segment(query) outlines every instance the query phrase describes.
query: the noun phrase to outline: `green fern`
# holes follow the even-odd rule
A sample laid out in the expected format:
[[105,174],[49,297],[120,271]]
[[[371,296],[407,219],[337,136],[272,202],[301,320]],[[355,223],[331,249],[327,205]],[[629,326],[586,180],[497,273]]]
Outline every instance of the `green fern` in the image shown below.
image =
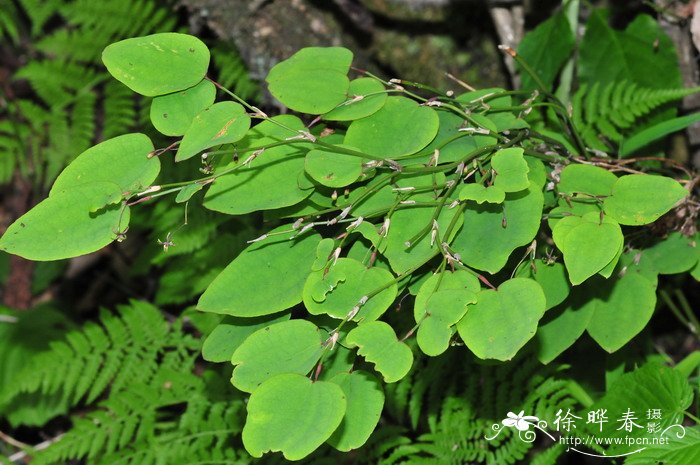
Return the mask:
[[176,328],[171,328],[155,307],[143,302],[133,302],[130,306],[120,306],[118,316],[103,310],[100,323],[89,323],[80,330],[68,332],[64,340],[51,343],[49,351],[38,355],[16,375],[16,382],[6,387],[0,396],[0,411],[9,411],[26,396],[35,394],[54,398],[66,408],[83,402],[92,403],[108,389],[118,393],[134,383],[148,383],[154,376],[159,366],[174,366],[187,362],[187,349],[197,349],[198,342],[183,334]]
[[584,84],[577,91],[572,99],[573,113],[573,120],[581,134],[585,143],[592,149],[606,151],[610,150],[612,144],[616,145],[620,143],[632,127],[642,118],[650,116],[653,112],[670,103],[681,99],[688,95],[700,92],[700,88],[676,89],[659,89],[643,88],[634,83],[626,81],[620,81],[602,85],[596,83],[591,86]]

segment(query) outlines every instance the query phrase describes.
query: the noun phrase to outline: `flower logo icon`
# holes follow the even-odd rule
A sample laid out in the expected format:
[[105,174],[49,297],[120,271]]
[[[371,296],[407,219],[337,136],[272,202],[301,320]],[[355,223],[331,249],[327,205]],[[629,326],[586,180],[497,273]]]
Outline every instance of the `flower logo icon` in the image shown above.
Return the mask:
[[536,424],[539,420],[539,418],[535,416],[524,416],[524,410],[518,413],[517,415],[512,412],[507,412],[507,418],[502,420],[502,424],[507,427],[514,427],[521,431],[528,431],[530,427],[533,423]]

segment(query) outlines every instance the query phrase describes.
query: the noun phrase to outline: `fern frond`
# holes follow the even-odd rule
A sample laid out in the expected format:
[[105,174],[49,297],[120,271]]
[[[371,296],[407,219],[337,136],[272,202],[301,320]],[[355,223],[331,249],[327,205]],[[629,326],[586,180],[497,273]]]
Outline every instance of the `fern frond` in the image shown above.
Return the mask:
[[596,83],[591,86],[584,84],[577,91],[572,99],[573,111],[573,119],[585,142],[591,149],[606,150],[610,149],[609,144],[619,144],[623,139],[628,131],[642,118],[650,116],[653,112],[670,103],[681,99],[688,95],[700,92],[700,88],[659,89],[643,88],[634,83],[626,81],[620,81],[602,85]]
[[[22,395],[37,393],[50,396],[56,395],[68,406],[75,405],[82,401],[92,402],[105,392],[108,387],[113,392],[122,391],[134,383],[147,383],[152,380],[165,353],[173,347],[187,347],[191,349],[197,345],[193,340],[172,329],[155,307],[143,302],[133,302],[130,306],[119,307],[117,315],[103,310],[101,317],[101,324],[89,323],[82,329],[69,332],[64,340],[51,343],[50,350],[33,358],[32,362],[21,371],[12,389],[3,393],[0,404],[7,405]],[[180,355],[177,362],[187,364]],[[194,356],[186,351],[189,357]]]
[[232,90],[238,95],[245,100],[256,99],[259,91],[259,85],[251,79],[245,64],[241,58],[239,53],[234,47],[223,44],[219,44],[211,48],[211,53],[212,59],[215,69],[216,80],[223,86]]

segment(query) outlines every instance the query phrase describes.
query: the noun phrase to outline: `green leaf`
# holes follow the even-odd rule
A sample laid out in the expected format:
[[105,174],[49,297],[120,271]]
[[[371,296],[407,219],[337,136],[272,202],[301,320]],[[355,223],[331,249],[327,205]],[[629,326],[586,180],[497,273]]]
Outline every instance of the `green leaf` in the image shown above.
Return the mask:
[[304,286],[303,295],[304,304],[309,312],[316,315],[326,314],[334,318],[343,319],[360,301],[364,297],[384,287],[385,289],[370,298],[359,310],[353,318],[354,321],[370,321],[375,320],[381,316],[395,299],[398,291],[393,275],[388,271],[377,267],[367,268],[359,261],[348,258],[340,258],[327,270],[323,268],[310,274]]
[[309,455],[328,439],[341,423],[346,409],[346,399],[341,387],[334,383],[319,381],[312,383],[310,379],[298,374],[283,374],[271,378],[252,393],[247,405],[248,414],[242,434],[243,443],[247,451],[254,457],[260,457],[267,451],[281,451],[287,460],[299,460]]
[[130,192],[135,193],[149,185],[156,179],[160,170],[160,162],[157,157],[149,158],[154,148],[149,138],[143,134],[134,133],[112,138],[94,146],[79,155],[64,169],[55,181],[51,191],[50,196],[57,192],[66,190],[85,183],[103,182],[109,193],[113,190],[111,184],[117,184],[122,192]]
[[307,320],[290,320],[269,325],[256,331],[246,338],[243,342],[232,354],[231,362],[235,367],[232,374],[231,383],[237,388],[245,392],[253,392],[263,382],[278,374],[289,373],[296,373],[303,375],[309,372],[319,360],[323,350],[323,343],[324,339],[321,329]]
[[598,280],[592,280],[573,288],[569,297],[562,305],[547,312],[540,322],[536,337],[537,343],[538,359],[543,363],[549,363],[576,342],[585,331],[595,311],[595,303],[590,298],[590,293],[593,288],[591,283]]
[[188,159],[200,152],[211,147],[236,142],[243,138],[250,127],[251,120],[243,106],[234,102],[227,101],[217,103],[205,109],[196,115],[187,129],[176,153],[175,161],[180,161]]
[[424,281],[418,291],[414,305],[414,318],[416,322],[421,321],[426,312],[428,299],[438,290],[461,290],[470,293],[476,293],[480,291],[480,286],[479,281],[475,276],[468,272],[463,270],[458,270],[453,272],[444,272],[433,274]]
[[686,427],[682,431],[677,427],[668,430],[661,436],[669,441],[662,443],[657,440],[657,443],[651,442],[640,452],[632,455],[625,460],[625,465],[671,464],[686,464],[691,465],[700,462],[700,426]]
[[192,87],[204,78],[209,65],[210,53],[205,44],[197,38],[189,35],[176,33],[162,33],[123,40],[107,46],[102,53],[102,59],[110,74],[135,92],[149,97],[168,94]]
[[[242,317],[251,317],[272,314],[291,307],[301,302],[304,283],[311,270],[316,249],[321,239],[317,234],[306,234],[294,239],[289,239],[296,231],[284,234],[271,236],[266,239],[252,244],[234,259],[211,283],[199,300],[197,308],[203,311]],[[270,233],[291,230],[291,225],[283,225]]]
[[361,324],[350,332],[345,339],[345,343],[350,347],[359,347],[358,354],[362,356],[369,362],[374,364],[377,371],[381,373],[385,382],[390,383],[398,381],[407,375],[413,362],[413,355],[410,348],[404,343],[399,341],[393,329],[386,323],[382,321],[374,321]]
[[684,129],[692,125],[700,120],[700,112],[666,120],[644,129],[623,140],[619,149],[619,157],[625,157],[654,142],[676,132]]
[[[518,47],[518,52],[526,63],[528,63],[545,85],[547,90],[551,90],[555,79],[559,71],[571,55],[575,44],[575,38],[564,12],[560,12],[540,24],[533,30],[525,35]],[[532,90],[539,88],[533,78],[521,69],[521,89]]]
[[324,115],[323,118],[332,121],[350,121],[366,117],[374,113],[384,106],[387,98],[387,93],[383,85],[378,81],[372,78],[365,77],[356,79],[350,82],[347,94],[347,100],[334,109]]
[[459,322],[467,311],[467,306],[476,302],[478,296],[473,292],[462,290],[438,290],[429,297],[426,303],[424,317],[419,323],[417,335],[417,342],[424,354],[431,356],[440,355],[448,349],[450,340],[453,334],[452,326]]
[[289,58],[275,65],[270,71],[266,79],[271,94],[290,109],[303,113],[312,114],[321,114],[329,112],[342,103],[346,101],[350,84],[347,75],[353,56],[352,52],[342,47],[308,47],[300,50]]
[[243,318],[227,316],[219,323],[205,339],[202,348],[202,355],[205,360],[212,362],[228,362],[235,351],[244,341],[246,338],[258,330],[273,324],[289,320],[291,316],[290,313],[280,314],[260,317],[248,318]]
[[[356,181],[362,175],[362,158],[352,155],[345,154],[324,149],[313,149],[308,152],[305,159],[305,171],[316,181],[325,186],[335,188],[344,187]],[[357,150],[348,146],[340,145],[340,147]]]
[[[386,247],[384,254],[395,273],[400,274],[424,262],[434,255],[439,253],[439,244],[432,242],[432,220],[436,207],[417,207],[401,209],[394,212],[390,219],[390,225],[386,240]],[[456,211],[444,207],[437,218],[438,230],[441,236],[441,240],[449,242],[447,238],[442,238],[443,234],[456,214]],[[430,201],[435,199],[428,196],[413,196],[416,201]],[[461,218],[457,218],[457,223],[453,231],[457,230],[461,224]]]
[[638,226],[653,222],[672,209],[679,202],[690,194],[680,183],[669,177],[644,174],[633,174],[620,177],[613,186],[611,195],[605,199],[604,204],[605,213],[622,225]]
[[327,442],[338,450],[346,452],[360,447],[365,444],[379,422],[384,403],[384,394],[380,383],[373,375],[361,370],[350,373],[340,373],[329,380],[330,382],[340,386],[346,398],[347,404],[345,415],[340,425]]
[[176,203],[183,203],[189,201],[193,195],[200,191],[204,186],[204,184],[197,182],[184,186],[178,193],[175,199]]
[[525,277],[534,279],[542,288],[545,294],[546,300],[546,309],[548,310],[558,305],[566,299],[571,290],[564,265],[560,263],[553,263],[549,264],[543,261],[535,261],[534,268],[527,262],[521,265],[516,273],[517,277]]
[[496,173],[494,185],[500,188],[507,193],[514,192],[518,192],[528,188],[530,182],[528,178],[529,167],[523,156],[524,149],[520,148],[506,148],[498,151],[494,154],[491,160],[491,167]]
[[698,262],[699,257],[697,243],[698,237],[687,237],[678,232],[672,232],[668,237],[658,242],[647,249],[643,250],[641,260],[648,261],[649,266],[655,270],[658,274],[674,274],[686,272],[693,268]]
[[620,226],[613,220],[591,211],[582,217],[570,216],[561,219],[553,229],[553,240],[564,256],[564,260],[572,285],[580,284],[603,269],[618,255],[624,239]]
[[434,150],[439,150],[439,163],[455,162],[462,159],[468,154],[481,147],[492,145],[497,143],[497,139],[491,136],[479,135],[473,135],[459,130],[466,127],[466,119],[449,111],[436,110],[439,121],[439,126],[438,133],[430,144],[421,151],[422,157],[412,157],[403,161],[407,164],[414,161],[422,163],[427,163],[428,159],[434,154]]
[[462,186],[459,195],[460,200],[472,200],[480,204],[486,203],[497,204],[504,203],[506,193],[499,187],[493,185],[486,187],[477,183],[470,183]]
[[572,196],[576,194],[588,194],[588,196],[583,196],[584,199],[590,196],[610,196],[613,186],[618,178],[612,173],[602,168],[593,165],[575,164],[569,164],[560,172],[560,180],[557,186],[558,192]]
[[641,331],[648,323],[653,313],[656,302],[656,278],[651,279],[640,274],[628,271],[621,278],[617,277],[606,280],[598,278],[592,279],[588,297],[590,304],[594,306],[594,313],[587,327],[587,331],[594,340],[605,350],[611,353],[617,351]]
[[460,254],[462,262],[468,266],[492,273],[496,273],[504,267],[511,253],[517,248],[531,242],[534,238],[540,227],[544,197],[540,189],[532,184],[527,190],[516,193],[507,194],[506,199],[502,205],[469,205],[464,214],[464,225],[457,234],[452,244],[453,250]]
[[360,151],[379,158],[394,158],[415,153],[427,146],[437,134],[439,123],[438,115],[432,108],[421,106],[416,102],[405,97],[389,97],[383,107],[372,115],[352,122],[348,128],[344,142],[350,146],[357,147]]
[[538,322],[545,312],[546,299],[541,287],[533,280],[525,278],[512,278],[501,284],[497,290],[482,290],[477,295],[477,302],[469,307],[466,314],[457,325],[459,335],[471,351],[480,359],[495,359],[503,361],[511,360],[517,353],[535,334]]
[[[578,65],[579,77],[582,83],[591,84],[597,82],[603,84],[625,80],[637,83],[649,88],[672,88],[681,86],[681,80],[676,52],[673,43],[654,18],[644,14],[636,16],[624,31],[616,31],[608,26],[606,17],[601,10],[593,10],[586,26],[586,32],[580,44]],[[657,70],[650,74],[650,69]]]
[[[304,158],[308,144],[285,145],[267,149],[263,152],[247,166],[239,166],[236,170],[217,179],[209,189],[205,196],[204,206],[209,209],[232,215],[239,215],[261,210],[275,209],[295,205],[310,195],[314,190],[301,188],[297,180],[304,174]],[[239,144],[240,148],[256,149],[298,135],[297,130],[304,130],[305,126],[299,118],[291,115],[280,115],[254,126]],[[233,169],[245,160],[245,158],[237,163],[235,161],[218,167],[216,173]],[[277,125],[275,121],[293,129],[289,130]]]
[[[129,208],[112,204],[110,199],[121,198],[121,188],[117,184],[100,181],[81,184],[64,190],[54,190],[50,196],[35,206],[12,224],[0,239],[0,250],[32,260],[41,261],[58,260],[87,254],[99,250],[117,238],[117,233],[125,229],[130,219]],[[99,205],[107,207],[99,210]]]
[[[600,426],[591,424],[581,425],[585,432],[590,432],[595,435],[613,438],[612,445],[606,449],[606,454],[613,455],[628,453],[639,449],[645,437],[650,444],[652,436],[658,438],[663,431],[672,425],[679,424],[683,421],[684,412],[691,404],[693,397],[693,391],[686,378],[671,368],[655,363],[650,363],[619,377],[610,387],[607,393],[588,410],[606,409],[609,422],[602,425],[602,432]],[[635,418],[634,422],[642,427],[632,427],[630,432],[622,428],[620,418],[629,410]],[[661,419],[647,419],[648,411],[660,409]],[[654,422],[659,428],[658,433],[650,433],[647,428],[648,422]],[[680,432],[681,428],[675,427],[664,434],[669,438]],[[695,462],[670,461],[661,463],[676,464]],[[631,445],[625,442],[624,437],[634,441]],[[623,439],[618,446],[614,444],[618,438]],[[644,461],[645,464],[656,463],[652,461]],[[631,454],[631,458],[640,454]]]
[[152,101],[150,109],[150,119],[155,128],[164,135],[173,136],[182,136],[190,126],[196,116],[215,102],[216,89],[213,83],[207,80],[203,80],[196,85],[190,88],[174,93],[156,97]]

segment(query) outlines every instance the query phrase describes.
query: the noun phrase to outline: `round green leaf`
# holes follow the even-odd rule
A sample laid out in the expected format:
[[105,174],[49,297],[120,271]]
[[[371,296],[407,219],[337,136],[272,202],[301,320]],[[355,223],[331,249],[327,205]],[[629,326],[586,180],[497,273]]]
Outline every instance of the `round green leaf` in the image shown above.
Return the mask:
[[215,102],[216,89],[213,83],[207,80],[202,80],[196,86],[174,93],[156,97],[152,100],[150,111],[150,119],[155,128],[164,135],[173,136],[183,136],[196,116]]
[[480,204],[486,203],[499,204],[505,200],[505,191],[499,187],[495,186],[484,186],[478,183],[470,183],[463,185],[459,193],[460,200],[472,200]]
[[205,360],[212,362],[229,362],[233,353],[243,342],[246,338],[258,330],[275,323],[286,321],[291,317],[290,313],[280,314],[260,317],[248,318],[242,318],[230,316],[225,317],[212,331],[205,339],[202,348],[202,355]]
[[359,347],[358,354],[362,356],[369,362],[374,364],[377,371],[381,373],[386,383],[392,383],[400,380],[408,374],[413,362],[413,356],[410,348],[404,343],[399,341],[393,329],[386,323],[382,321],[374,321],[361,324],[347,334],[345,341],[346,345],[350,347]]
[[151,35],[123,40],[107,46],[102,53],[102,59],[110,74],[135,92],[147,96],[165,95],[192,87],[204,78],[209,65],[210,53],[205,44],[197,38],[189,35],[177,33],[160,33]]
[[439,119],[436,112],[431,108],[423,106],[412,100],[404,97],[389,97],[383,107],[372,115],[352,122],[347,131],[344,142],[370,155],[380,158],[393,158],[418,152],[432,141],[437,133],[439,125]]
[[323,350],[323,335],[321,330],[314,324],[306,320],[291,320],[270,325],[256,331],[246,338],[243,342],[232,354],[231,362],[235,367],[232,374],[231,383],[237,388],[245,392],[252,392],[262,383],[274,375],[285,373],[296,373],[303,375],[309,372],[319,360]]
[[611,194],[613,186],[618,179],[616,175],[602,168],[593,165],[577,164],[571,164],[563,168],[560,174],[560,180],[557,186],[557,190],[561,193],[569,195],[581,194],[582,193],[591,196],[607,196]]
[[[311,270],[316,249],[321,239],[317,234],[306,233],[294,239],[289,238],[296,233],[276,235],[252,244],[234,259],[211,283],[199,300],[197,308],[205,312],[219,313],[242,317],[251,317],[272,314],[291,307],[301,302],[304,283]],[[291,229],[291,225],[284,225],[271,232],[287,231]]]
[[342,388],[334,383],[319,381],[312,383],[310,379],[298,374],[282,374],[271,378],[254,391],[247,404],[247,418],[242,434],[243,445],[253,457],[261,457],[266,451],[281,452],[287,460],[299,460],[309,455],[328,439],[341,423],[346,410],[346,400]]
[[588,296],[593,302],[595,310],[587,328],[587,332],[602,348],[611,353],[616,351],[626,344],[646,326],[652,315],[656,304],[656,279],[650,279],[640,274],[627,272],[621,278],[604,280],[598,280],[597,293]]
[[350,83],[347,74],[353,58],[352,52],[342,47],[308,47],[300,50],[289,58],[275,65],[270,71],[266,79],[269,85],[269,92],[290,109],[303,113],[314,114],[322,114],[330,111],[347,100],[348,91]]
[[520,148],[506,148],[498,151],[494,154],[491,160],[491,167],[496,173],[494,183],[496,187],[500,188],[505,192],[518,192],[528,188],[530,182],[528,178],[529,167],[523,156],[524,150]]
[[576,286],[603,269],[618,255],[624,239],[620,226],[613,220],[607,217],[602,217],[597,213],[593,212],[580,217],[572,216],[564,218],[557,223],[553,231],[553,238],[556,245],[562,252],[571,283]]
[[630,225],[637,226],[651,223],[669,211],[681,200],[688,196],[689,192],[679,183],[673,179],[668,177],[644,174],[633,174],[620,177],[613,186],[611,195],[604,200],[604,211],[622,225]]
[[[299,176],[304,174],[304,158],[308,144],[285,145],[267,149],[263,152],[247,166],[241,166],[236,170],[217,179],[211,186],[205,196],[204,206],[212,210],[234,215],[250,213],[255,211],[282,208],[297,204],[312,193],[314,189],[303,189],[298,182]],[[239,147],[254,149],[278,142],[297,135],[296,130],[304,130],[304,124],[300,119],[292,115],[281,115],[272,118],[273,121],[265,121],[251,128],[247,136],[239,143]],[[237,163],[235,161],[218,167],[217,172],[231,169],[246,160],[244,158]],[[274,121],[290,127],[293,131],[280,127]]]
[[[344,187],[356,181],[362,175],[362,158],[355,156],[332,151],[325,149],[315,149],[309,151],[305,158],[305,170],[314,180],[323,185],[334,188]],[[339,145],[342,147],[356,149],[343,145]]]
[[340,373],[333,377],[330,382],[339,385],[346,397],[347,405],[345,415],[340,425],[327,442],[338,450],[346,452],[360,447],[365,444],[367,440],[378,424],[384,404],[384,396],[380,382],[372,374],[359,370],[351,373]]
[[327,270],[323,268],[310,274],[304,286],[303,295],[304,304],[309,312],[316,315],[326,314],[334,318],[342,319],[356,306],[361,299],[380,288],[387,286],[383,291],[367,300],[354,317],[353,321],[374,321],[382,315],[395,299],[398,291],[392,274],[388,271],[377,267],[367,268],[359,261],[348,258],[341,258]]
[[130,216],[128,207],[121,208],[119,204],[113,204],[112,199],[121,199],[121,188],[117,184],[100,181],[85,183],[63,190],[53,190],[51,195],[15,221],[6,231],[0,239],[0,250],[32,260],[39,261],[57,260],[79,256],[96,251],[107,245],[117,238],[117,234],[125,229],[129,222]]
[[505,361],[512,359],[516,354],[536,333],[538,322],[545,312],[546,300],[541,287],[533,280],[525,278],[513,278],[501,284],[497,290],[485,290],[478,292],[476,304],[470,305],[466,314],[457,325],[459,335],[471,351],[480,359],[494,359]]
[[461,320],[467,311],[467,306],[476,302],[476,293],[465,290],[439,290],[431,295],[426,303],[424,317],[419,323],[417,335],[417,342],[422,351],[427,355],[432,356],[440,355],[447,350],[453,333],[452,326]]
[[69,189],[81,184],[95,182],[104,182],[108,192],[112,190],[111,184],[117,184],[122,192],[138,192],[151,184],[156,178],[160,170],[160,162],[157,157],[148,158],[154,149],[153,144],[145,134],[133,133],[112,138],[94,146],[79,155],[64,169],[54,182],[50,195],[60,191]]
[[455,237],[452,247],[455,252],[459,253],[463,263],[469,266],[492,273],[496,273],[504,267],[510,255],[516,248],[531,243],[538,231],[540,226],[544,197],[541,190],[532,184],[527,190],[520,192],[507,194],[503,205],[494,205],[490,204],[478,205],[469,204],[464,213],[464,225]]
[[365,77],[356,79],[350,82],[347,94],[347,100],[334,109],[324,115],[323,118],[332,121],[350,121],[362,118],[371,115],[380,109],[385,103],[387,98],[387,94],[383,85],[378,81],[372,78]]
[[191,124],[186,131],[177,151],[175,161],[185,160],[208,148],[224,144],[229,144],[237,141],[244,137],[250,126],[251,121],[243,106],[234,102],[227,101],[217,103],[205,109],[195,116]]

